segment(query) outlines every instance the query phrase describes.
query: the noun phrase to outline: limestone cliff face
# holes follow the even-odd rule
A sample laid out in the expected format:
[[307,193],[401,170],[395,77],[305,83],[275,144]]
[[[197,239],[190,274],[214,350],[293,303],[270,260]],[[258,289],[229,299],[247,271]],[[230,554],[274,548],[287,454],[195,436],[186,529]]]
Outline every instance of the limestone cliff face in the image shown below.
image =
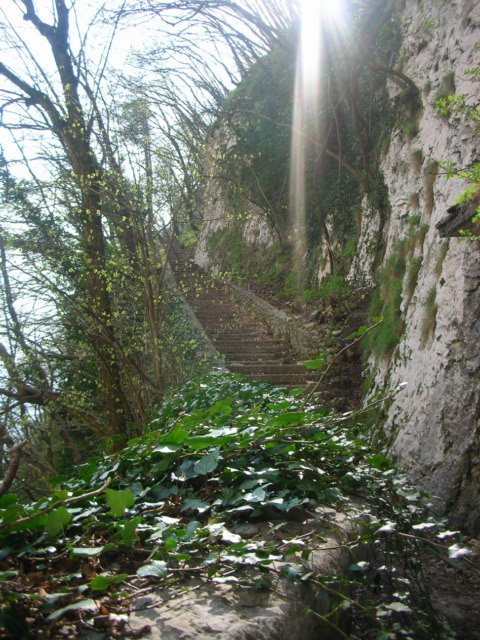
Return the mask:
[[[219,127],[211,139],[205,158],[204,169],[206,177],[204,195],[204,217],[200,235],[195,250],[194,260],[201,267],[214,272],[219,271],[220,262],[218,257],[224,249],[222,245],[222,235],[220,231],[236,226],[246,242],[253,245],[270,246],[273,241],[272,233],[259,206],[250,200],[245,195],[234,205],[230,202],[226,190],[228,184],[222,170],[222,159],[225,153],[236,145],[235,135],[231,127],[225,125]],[[218,244],[212,242],[212,238],[219,238]]]
[[[480,4],[475,0],[461,0],[441,3],[430,0],[421,3],[409,0],[402,15],[403,44],[400,53],[404,72],[422,91],[423,111],[418,122],[418,134],[409,138],[397,127],[393,132],[390,146],[381,166],[389,193],[391,215],[385,230],[386,248],[385,261],[399,249],[399,241],[410,233],[412,216],[420,216],[420,230],[410,258],[420,263],[416,285],[404,283],[402,301],[405,328],[398,347],[390,360],[371,361],[377,389],[390,388],[403,381],[408,383],[389,408],[385,431],[397,461],[421,487],[439,498],[442,505],[459,522],[478,532],[480,525],[480,243],[457,238],[440,239],[435,226],[465,187],[461,180],[447,179],[437,162],[453,159],[462,168],[480,160],[480,136],[464,114],[442,118],[434,108],[435,99],[446,88],[467,96],[467,104],[478,107],[479,87],[465,72],[479,64]],[[378,218],[366,216],[357,265],[360,277],[370,280],[372,259],[367,247],[373,232],[379,228]]]

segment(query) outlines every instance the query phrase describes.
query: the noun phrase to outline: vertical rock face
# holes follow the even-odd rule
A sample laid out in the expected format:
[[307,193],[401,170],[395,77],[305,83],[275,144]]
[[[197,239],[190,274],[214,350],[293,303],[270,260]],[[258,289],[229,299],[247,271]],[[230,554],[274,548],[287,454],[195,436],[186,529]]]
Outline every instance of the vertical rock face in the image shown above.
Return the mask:
[[219,270],[219,263],[217,256],[222,252],[221,239],[218,245],[213,246],[212,238],[221,236],[221,231],[236,225],[241,229],[240,233],[247,243],[268,246],[272,244],[273,240],[272,233],[259,206],[254,203],[245,196],[233,206],[225,192],[225,187],[229,185],[222,172],[222,156],[236,144],[235,135],[232,128],[226,124],[219,127],[209,144],[205,157],[204,167],[206,178],[204,196],[204,218],[194,257],[195,261],[200,267],[215,272]]
[[[372,360],[376,389],[390,388],[403,381],[408,384],[389,407],[385,429],[392,452],[399,463],[421,487],[439,498],[441,505],[459,522],[478,533],[480,526],[480,242],[458,238],[440,239],[435,226],[467,185],[460,179],[447,179],[439,161],[454,161],[460,169],[480,161],[480,134],[465,112],[441,117],[434,105],[440,96],[465,94],[467,106],[478,106],[479,86],[466,71],[479,65],[480,5],[477,0],[458,0],[446,2],[408,0],[401,17],[403,38],[399,59],[403,61],[402,72],[413,80],[422,93],[423,109],[416,124],[394,128],[390,146],[381,166],[389,193],[391,215],[384,231],[386,243],[385,262],[399,250],[402,238],[408,243],[401,309],[405,327],[400,341],[391,358]],[[364,260],[364,280],[370,279],[369,261]],[[368,248],[359,244],[359,255],[369,255]],[[392,98],[398,89],[391,84]]]

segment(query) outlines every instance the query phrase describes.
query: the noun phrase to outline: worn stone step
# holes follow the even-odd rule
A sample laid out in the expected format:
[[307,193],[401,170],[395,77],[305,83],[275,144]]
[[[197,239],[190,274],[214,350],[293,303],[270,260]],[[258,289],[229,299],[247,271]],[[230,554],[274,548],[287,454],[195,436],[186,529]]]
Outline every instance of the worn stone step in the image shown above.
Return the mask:
[[248,354],[255,359],[257,353],[268,354],[270,359],[275,358],[275,356],[281,357],[285,354],[285,350],[280,347],[273,345],[274,346],[265,345],[261,343],[256,343],[258,346],[248,345],[242,345],[240,342],[236,345],[230,344],[222,345],[217,342],[213,341],[215,346],[218,351],[225,355]]
[[243,334],[238,333],[232,334],[225,332],[217,333],[213,331],[210,337],[214,341],[222,340],[229,339],[227,340],[241,341],[243,340],[254,341],[258,338],[258,334],[253,334],[255,333],[250,332]]
[[271,382],[274,384],[285,385],[304,386],[310,382],[310,379],[305,377],[303,374],[289,374],[277,373],[267,374],[258,373],[254,374],[248,374],[250,378],[258,381],[262,381]]
[[246,352],[244,353],[228,353],[224,354],[226,363],[249,363],[257,364],[255,363],[269,364],[273,363],[277,364],[281,363],[290,364],[291,359],[280,354],[276,355],[276,354],[261,352],[256,352],[252,353]]
[[306,375],[306,369],[302,365],[273,362],[268,364],[262,363],[261,364],[255,363],[233,363],[229,364],[229,369],[234,372],[243,373],[247,375],[266,374],[264,375],[277,374],[297,374]]

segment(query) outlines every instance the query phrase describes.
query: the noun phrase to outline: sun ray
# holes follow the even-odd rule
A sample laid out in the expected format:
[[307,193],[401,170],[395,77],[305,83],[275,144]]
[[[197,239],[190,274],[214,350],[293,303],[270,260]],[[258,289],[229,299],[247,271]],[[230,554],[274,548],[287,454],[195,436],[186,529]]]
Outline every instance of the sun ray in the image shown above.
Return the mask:
[[335,38],[341,29],[343,17],[341,0],[302,0],[301,5],[299,47],[298,45],[294,96],[291,146],[289,207],[290,211],[290,230],[294,253],[294,269],[300,282],[307,251],[306,222],[306,178],[307,158],[310,145],[320,143],[319,114],[322,97],[321,93],[323,40],[325,33],[331,33]]

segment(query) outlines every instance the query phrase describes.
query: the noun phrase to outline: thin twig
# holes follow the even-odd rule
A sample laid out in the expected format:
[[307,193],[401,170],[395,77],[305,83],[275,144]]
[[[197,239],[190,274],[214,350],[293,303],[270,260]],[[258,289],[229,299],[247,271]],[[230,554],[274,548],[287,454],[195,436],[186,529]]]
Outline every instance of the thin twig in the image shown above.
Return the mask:
[[0,530],[10,529],[20,524],[24,524],[50,512],[62,506],[66,506],[87,499],[98,496],[106,490],[111,485],[111,478],[107,478],[103,485],[98,489],[78,496],[73,496],[64,500],[55,502],[45,509],[19,519],[12,522],[0,524]]

